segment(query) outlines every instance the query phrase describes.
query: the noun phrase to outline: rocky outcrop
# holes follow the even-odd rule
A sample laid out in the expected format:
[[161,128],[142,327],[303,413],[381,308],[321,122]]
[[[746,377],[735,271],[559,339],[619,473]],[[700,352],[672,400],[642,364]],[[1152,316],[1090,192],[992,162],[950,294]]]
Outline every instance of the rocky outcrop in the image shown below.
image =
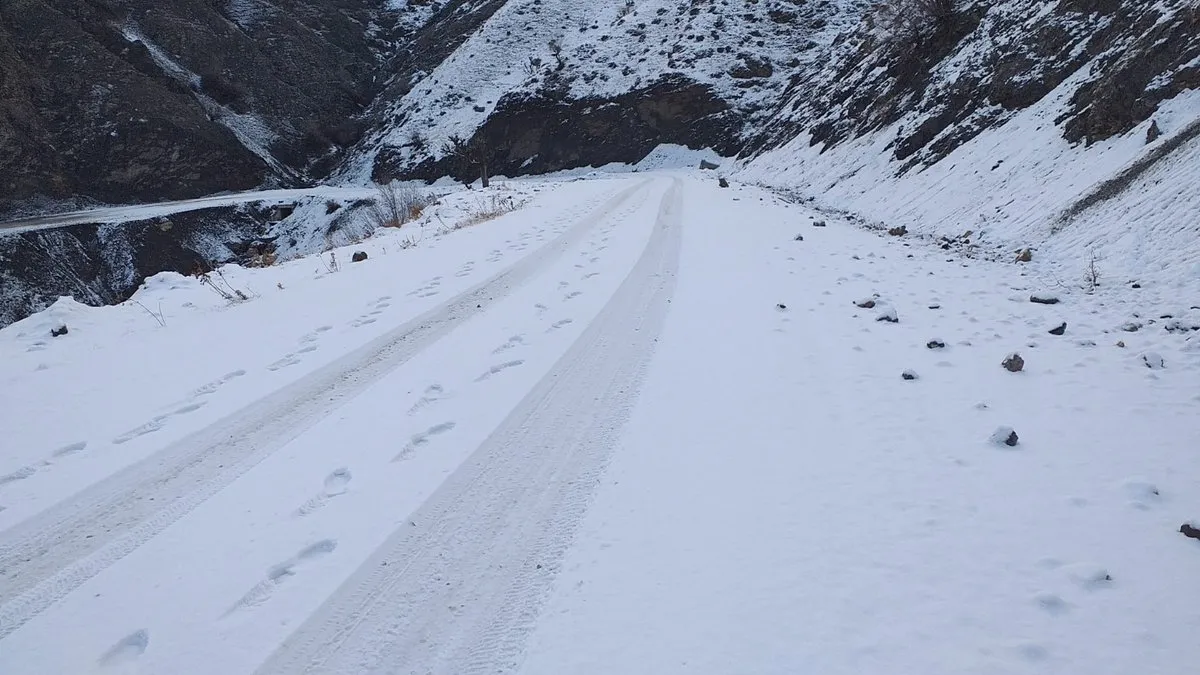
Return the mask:
[[903,171],[934,163],[985,130],[1008,121],[1015,113],[1039,101],[1070,78],[1079,78],[1069,110],[1056,122],[1069,142],[1095,143],[1129,131],[1150,117],[1159,103],[1186,89],[1200,87],[1200,7],[1183,3],[1137,3],[1112,0],[1059,0],[1053,4],[1035,0],[959,0],[951,17],[919,45],[896,40],[868,9],[859,28],[840,37],[828,54],[832,65],[822,72],[794,72],[792,87],[775,120],[748,143],[752,151],[768,150],[808,132],[811,144],[829,148],[903,121],[889,149]]
[[363,129],[354,119],[372,99],[381,84],[377,75],[388,39],[395,36],[379,3],[368,0],[188,0],[13,0],[0,4],[0,210],[12,211],[30,200],[121,203],[182,198],[323,174],[343,149],[357,141]]
[[[668,76],[648,87],[610,98],[593,97],[574,99],[548,94],[512,94],[500,100],[495,111],[470,140],[487,149],[491,173],[511,176],[620,162],[636,163],[662,142],[731,151],[742,119],[709,89],[682,76]],[[407,170],[397,157],[382,152],[375,163],[374,178],[380,182],[396,177],[432,180],[448,174],[464,180],[474,178],[473,170],[449,159],[430,160]]]
[[148,276],[164,271],[173,271],[185,274],[250,255],[254,244],[267,231],[267,209],[223,207],[180,213],[165,218],[114,225],[87,224],[0,237],[0,316],[0,326],[7,325],[47,306],[60,296],[71,296],[80,302],[96,306],[121,302],[128,298]]

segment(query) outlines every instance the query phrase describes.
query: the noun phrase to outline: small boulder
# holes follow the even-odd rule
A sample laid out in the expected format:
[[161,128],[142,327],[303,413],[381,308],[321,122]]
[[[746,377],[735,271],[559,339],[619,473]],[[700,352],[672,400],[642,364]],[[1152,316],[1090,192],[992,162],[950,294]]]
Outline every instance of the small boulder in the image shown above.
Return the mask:
[[876,307],[876,302],[874,298],[866,298],[855,302],[855,305],[860,308],[866,309],[870,309]]
[[1024,366],[1024,360],[1019,354],[1014,352],[1008,355],[1002,362],[1002,366],[1007,370],[1014,373],[1022,371]]
[[1156,120],[1151,119],[1151,124],[1147,130],[1146,139],[1147,144],[1154,142],[1163,134]]
[[1179,532],[1183,534],[1187,537],[1200,540],[1200,528],[1198,528],[1192,523],[1185,523],[1180,526]]
[[360,251],[353,252],[351,261],[355,263],[367,260],[369,255],[364,251]]
[[700,170],[713,170],[718,169],[720,165],[706,160],[702,159],[700,163]]
[[888,229],[888,235],[899,237],[907,235],[907,230],[906,226],[902,225],[901,226],[895,227]]
[[1030,296],[1031,303],[1050,305],[1058,304],[1060,301],[1058,297],[1052,294],[1046,293],[1036,293]]
[[52,337],[57,337],[65,335],[69,332],[66,324],[60,324],[59,326],[52,328],[50,332]]
[[1155,352],[1146,352],[1141,356],[1142,360],[1147,367],[1155,370],[1165,368],[1165,363],[1163,357],[1159,354]]
[[990,440],[993,444],[1004,445],[1010,447],[1015,447],[1019,442],[1019,438],[1017,434],[1011,427],[1001,426],[992,433]]
[[915,380],[919,378],[918,374],[914,371],[910,369],[903,371],[901,376],[903,380],[910,381]]
[[1118,341],[1115,345],[1120,348],[1125,348],[1126,344],[1122,341]]
[[826,227],[826,222],[823,220],[815,220],[811,223],[813,227]]
[[794,241],[803,241],[804,239],[802,235],[798,234],[794,236]]
[[1029,263],[1032,259],[1032,250],[1029,248],[1025,248],[1018,252],[1016,259],[1016,262],[1023,263]]
[[720,178],[719,179],[719,187],[722,188],[728,188],[729,184],[726,178],[722,177]]
[[1064,335],[1067,326],[1066,322],[1062,322],[1059,326],[1049,330],[1049,334],[1060,336]]
[[777,303],[776,308],[777,310],[781,311],[785,311],[788,309],[787,308],[786,304],[782,303]]
[[1142,326],[1142,324],[1132,321],[1130,321],[1125,323],[1120,326],[1121,330],[1128,332],[1137,332]]
[[926,343],[927,348],[933,350],[937,350],[944,349],[946,345],[942,340],[938,339],[933,339]]
[[897,323],[899,322],[898,315],[895,309],[889,306],[882,306],[877,313],[876,321],[880,322]]

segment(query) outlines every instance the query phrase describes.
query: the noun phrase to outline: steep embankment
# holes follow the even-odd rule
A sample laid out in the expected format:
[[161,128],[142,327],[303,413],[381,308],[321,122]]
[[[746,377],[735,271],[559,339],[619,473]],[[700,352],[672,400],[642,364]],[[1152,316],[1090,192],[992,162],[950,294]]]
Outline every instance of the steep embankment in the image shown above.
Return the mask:
[[1200,180],[1200,8],[1193,2],[1129,3],[1079,0],[991,2],[960,2],[955,16],[933,25],[933,38],[919,44],[893,41],[888,27],[869,17],[831,51],[831,67],[797,87],[753,146],[759,153],[741,171],[742,179],[788,188],[829,208],[852,211],[872,220],[922,233],[958,237],[971,230],[969,240],[1008,257],[1017,247],[1034,246],[1034,258],[1067,285],[1076,285],[1095,259],[1108,284],[1150,280],[1167,285],[1200,286],[1200,193],[1191,188]]
[[161,201],[284,182],[319,173],[362,133],[354,119],[378,92],[377,71],[392,40],[404,31],[392,22],[413,12],[387,12],[372,0],[181,0],[165,3],[143,0],[16,0],[0,4],[0,213],[62,203]]

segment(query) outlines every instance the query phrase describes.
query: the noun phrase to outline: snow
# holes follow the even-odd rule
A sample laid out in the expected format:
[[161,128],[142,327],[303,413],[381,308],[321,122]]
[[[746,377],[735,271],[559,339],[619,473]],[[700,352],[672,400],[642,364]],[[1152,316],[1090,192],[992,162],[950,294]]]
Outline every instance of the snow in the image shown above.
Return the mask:
[[[498,182],[490,191],[446,191],[419,221],[306,257],[298,250],[270,268],[223,267],[212,281],[249,297],[232,304],[195,278],[160,273],[122,305],[92,309],[66,298],[0,333],[0,673],[298,673],[302,672],[705,673],[1187,673],[1200,610],[1178,584],[1193,572],[1200,550],[1178,528],[1200,511],[1196,331],[1175,329],[1145,297],[1118,285],[1060,294],[1057,306],[1028,301],[1045,287],[1028,266],[963,257],[917,237],[888,237],[743,183],[719,190],[714,172],[674,169]],[[465,228],[481,197],[512,195],[517,210]],[[319,231],[322,197],[290,227]],[[1010,424],[1021,444],[996,447],[988,435]],[[1000,367],[1003,355],[1019,350],[1027,364],[1019,375]],[[1174,316],[1191,326],[1190,301],[1177,297]],[[662,162],[695,165],[666,148]],[[1144,324],[1135,333],[1117,331],[1131,317]],[[1067,336],[1046,333],[1066,320]],[[899,323],[874,320],[891,309]]]

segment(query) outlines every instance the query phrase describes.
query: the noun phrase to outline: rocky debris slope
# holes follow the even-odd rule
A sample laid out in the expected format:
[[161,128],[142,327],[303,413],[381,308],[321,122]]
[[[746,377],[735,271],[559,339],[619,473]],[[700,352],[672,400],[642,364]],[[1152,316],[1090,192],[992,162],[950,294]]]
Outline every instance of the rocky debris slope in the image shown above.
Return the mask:
[[876,10],[868,11],[859,27],[843,35],[828,52],[829,66],[795,88],[778,108],[775,120],[749,142],[742,179],[784,188],[825,208],[852,213],[877,227],[903,227],[919,236],[935,236],[973,254],[1026,262],[1057,285],[1095,290],[1095,283],[1200,288],[1200,194],[1188,187],[1200,179],[1200,8],[1189,0],[1137,3],[1108,0],[958,0],[950,14],[926,18],[915,35]]
[[362,130],[354,118],[371,102],[380,85],[379,69],[402,31],[396,20],[423,11],[389,12],[370,0],[181,0],[165,3],[143,0],[17,0],[0,5],[0,213],[63,201],[123,203],[183,198],[321,175],[343,150],[358,140]]

